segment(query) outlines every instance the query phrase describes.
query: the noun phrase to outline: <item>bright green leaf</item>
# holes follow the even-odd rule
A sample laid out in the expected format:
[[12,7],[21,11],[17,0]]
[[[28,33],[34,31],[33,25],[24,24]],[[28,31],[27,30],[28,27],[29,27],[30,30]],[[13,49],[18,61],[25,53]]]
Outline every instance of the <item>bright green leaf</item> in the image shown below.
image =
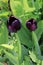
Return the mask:
[[32,60],[32,61],[37,63],[38,61],[38,59],[34,53],[34,52],[29,51],[29,54],[31,55],[29,55]]
[[[14,15],[17,17],[21,16],[23,13],[23,9],[22,5],[20,1],[17,1],[11,0],[10,3],[11,8]],[[13,6],[12,7],[12,5],[13,5]]]

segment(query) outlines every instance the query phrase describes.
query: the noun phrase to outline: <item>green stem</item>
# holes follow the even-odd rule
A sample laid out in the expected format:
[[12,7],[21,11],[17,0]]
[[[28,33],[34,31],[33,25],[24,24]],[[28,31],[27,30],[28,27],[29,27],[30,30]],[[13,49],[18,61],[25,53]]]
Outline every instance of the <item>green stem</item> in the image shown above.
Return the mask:
[[18,65],[20,65],[21,61],[21,53],[22,55],[21,50],[21,43],[17,34],[16,35],[18,46]]

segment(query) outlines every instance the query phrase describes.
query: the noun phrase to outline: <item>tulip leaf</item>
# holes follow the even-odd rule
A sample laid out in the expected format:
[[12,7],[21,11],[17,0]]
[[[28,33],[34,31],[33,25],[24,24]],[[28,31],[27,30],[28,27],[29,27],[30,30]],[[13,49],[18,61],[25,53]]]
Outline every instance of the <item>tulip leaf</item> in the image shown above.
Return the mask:
[[31,34],[29,34],[29,31],[23,27],[22,27],[20,31],[17,32],[19,33],[17,33],[22,44],[26,45],[28,48],[32,48],[33,47],[33,43],[31,41]]
[[0,44],[4,44],[8,43],[8,32],[7,28],[4,23],[1,25],[0,32]]
[[39,42],[39,38],[40,39],[43,32],[43,20],[42,20],[38,22],[37,29],[35,32],[37,36]]
[[[17,17],[21,16],[23,13],[23,9],[22,5],[20,1],[17,1],[11,0],[10,3],[11,8],[14,15]],[[13,5],[13,6],[12,7],[12,5]]]

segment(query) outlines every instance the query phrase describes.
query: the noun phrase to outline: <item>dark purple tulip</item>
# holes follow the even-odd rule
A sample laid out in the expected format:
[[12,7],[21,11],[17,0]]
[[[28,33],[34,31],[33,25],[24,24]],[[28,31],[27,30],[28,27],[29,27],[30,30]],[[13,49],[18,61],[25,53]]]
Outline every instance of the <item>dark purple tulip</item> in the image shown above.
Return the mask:
[[32,31],[36,30],[37,26],[37,24],[36,20],[32,18],[33,19],[28,20],[26,23],[26,27],[31,31]]
[[20,20],[14,17],[15,16],[10,16],[7,22],[7,25],[9,32],[16,32],[21,29],[21,24]]

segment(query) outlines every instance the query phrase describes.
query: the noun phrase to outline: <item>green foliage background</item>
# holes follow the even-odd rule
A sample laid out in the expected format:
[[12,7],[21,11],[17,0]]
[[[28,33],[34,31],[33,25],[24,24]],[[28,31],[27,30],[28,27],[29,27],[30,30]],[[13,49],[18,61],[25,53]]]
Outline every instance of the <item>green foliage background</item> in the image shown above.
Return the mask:
[[[39,49],[41,46],[41,49],[42,53],[43,53],[43,40],[40,42],[40,46],[39,44],[38,42],[39,42],[40,39],[43,39],[43,4],[43,0],[10,0],[8,3],[8,0],[0,0],[0,65],[3,65],[3,62],[7,63],[9,65],[43,65],[43,54],[40,54]],[[22,23],[22,27],[20,31],[19,31],[15,34],[16,33],[11,34],[11,37],[9,37],[8,33],[7,24],[6,26],[8,18],[10,15],[13,15],[19,19],[20,19],[20,20]],[[37,20],[37,26],[38,26],[36,31],[34,31],[34,34],[27,29],[26,26],[26,22],[29,18],[30,19],[33,18]],[[32,39],[35,40],[37,41],[32,41]],[[2,57],[2,56],[4,53],[5,55]],[[37,46],[39,46],[39,47],[38,49]],[[39,53],[38,55],[36,54]],[[11,11],[10,9],[11,7]],[[32,36],[33,34],[33,38]]]

